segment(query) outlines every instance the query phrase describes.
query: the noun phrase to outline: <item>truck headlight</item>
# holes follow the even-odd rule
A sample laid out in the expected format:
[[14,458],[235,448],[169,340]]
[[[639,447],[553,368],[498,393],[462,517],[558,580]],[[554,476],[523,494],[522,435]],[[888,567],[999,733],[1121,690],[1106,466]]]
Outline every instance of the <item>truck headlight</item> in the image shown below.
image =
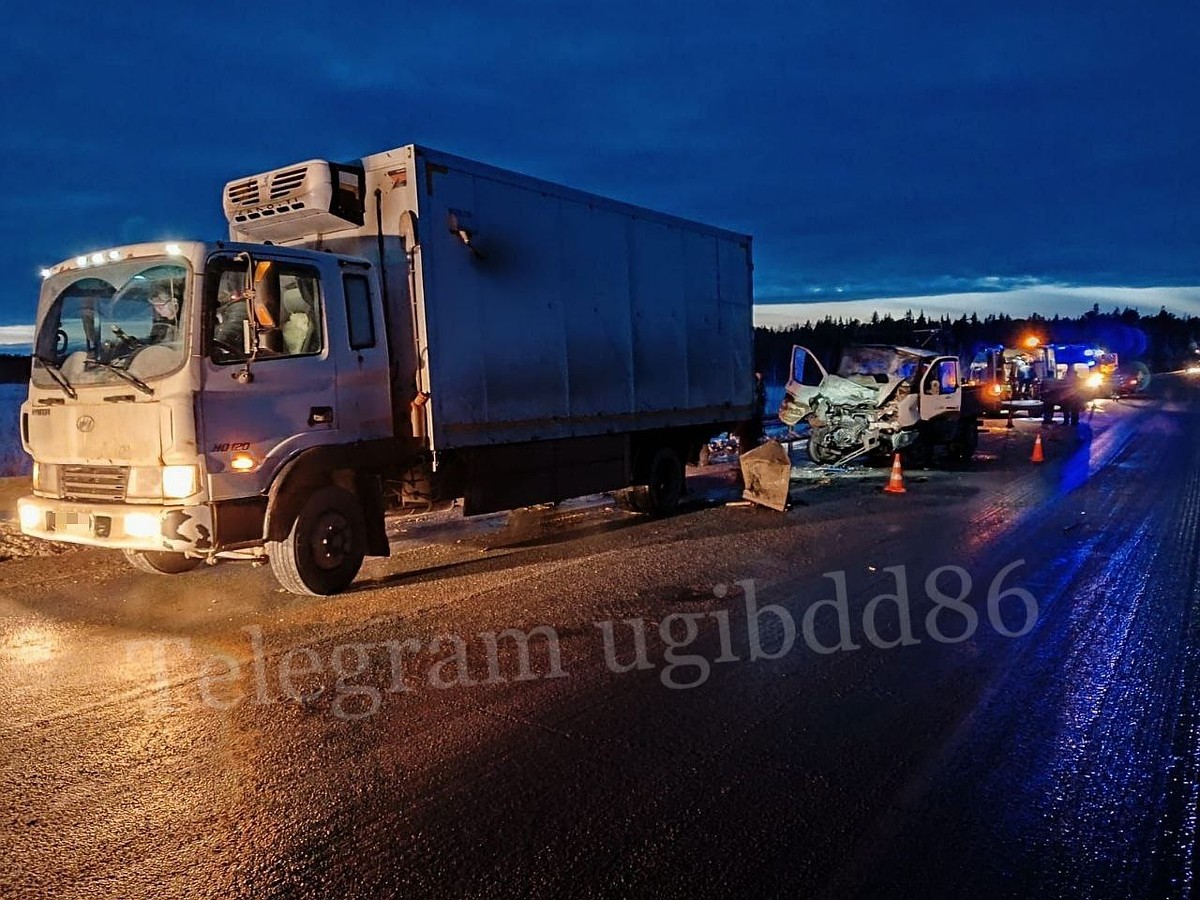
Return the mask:
[[182,499],[196,493],[198,484],[198,471],[195,465],[169,465],[164,467],[154,466],[135,466],[130,469],[126,492],[126,497],[132,499]]
[[161,499],[163,495],[162,484],[162,468],[158,466],[132,466],[129,471],[126,489],[126,497],[140,499]]
[[42,527],[43,523],[43,514],[41,508],[30,503],[24,502],[18,502],[18,514],[20,525],[23,531],[28,532]]
[[162,471],[162,488],[163,496],[167,498],[182,499],[196,493],[198,484],[198,468],[193,465],[170,465],[164,467]]
[[59,495],[60,479],[60,467],[55,464],[47,464],[34,461],[33,466],[33,487],[34,491],[55,496]]
[[1099,373],[1093,373],[1087,378],[1086,383],[1087,387],[1092,389],[1099,388],[1103,382],[1103,375]]

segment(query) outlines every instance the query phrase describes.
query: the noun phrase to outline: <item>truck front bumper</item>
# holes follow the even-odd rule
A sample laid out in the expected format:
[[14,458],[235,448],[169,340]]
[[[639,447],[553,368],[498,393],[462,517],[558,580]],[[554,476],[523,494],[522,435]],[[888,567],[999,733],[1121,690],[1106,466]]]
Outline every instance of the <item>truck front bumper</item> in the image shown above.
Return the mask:
[[181,552],[204,556],[212,550],[212,514],[209,506],[174,506],[86,503],[27,495],[18,500],[18,514],[23,534],[44,539],[116,549]]

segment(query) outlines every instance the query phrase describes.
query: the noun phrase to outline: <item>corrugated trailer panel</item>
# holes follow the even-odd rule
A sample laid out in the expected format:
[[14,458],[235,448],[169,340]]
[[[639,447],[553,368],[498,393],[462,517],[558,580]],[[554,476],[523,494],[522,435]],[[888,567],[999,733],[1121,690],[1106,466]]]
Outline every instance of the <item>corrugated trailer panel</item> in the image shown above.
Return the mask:
[[[427,321],[434,448],[440,449],[702,423],[745,415],[751,402],[749,260],[748,239],[484,167],[469,172],[442,157],[425,156],[419,191],[423,284],[419,287]],[[469,248],[452,232],[451,221],[472,233]]]
[[633,310],[634,412],[643,413],[665,410],[689,409],[686,358],[687,346],[683,252],[683,235],[681,230],[656,222],[631,218],[629,225],[630,280],[627,299]]
[[742,372],[753,373],[752,270],[749,257],[749,247],[730,240],[720,240],[718,244],[720,295],[720,339],[722,352],[727,355],[727,364],[722,368],[726,381],[725,389],[728,396],[745,398],[747,405],[751,404],[752,384],[742,384]]
[[690,407],[716,407],[737,394],[731,381],[728,344],[733,337],[721,333],[721,309],[719,271],[719,242],[715,236],[685,232],[683,268],[687,343],[686,349],[688,397]]
[[[610,210],[577,203],[561,204],[559,255],[562,261],[562,293],[566,300],[566,347],[570,410],[573,416],[617,416],[632,410],[634,401],[634,373],[631,337],[633,310],[627,299],[630,275],[627,254],[627,216]],[[586,243],[591,244],[592,252],[579,254],[571,249]]]

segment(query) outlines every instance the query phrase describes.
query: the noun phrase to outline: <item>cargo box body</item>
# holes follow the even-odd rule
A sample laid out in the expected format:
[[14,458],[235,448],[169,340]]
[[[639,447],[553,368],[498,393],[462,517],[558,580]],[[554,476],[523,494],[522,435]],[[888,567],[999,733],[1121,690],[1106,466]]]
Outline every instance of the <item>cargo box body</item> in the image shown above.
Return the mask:
[[[363,158],[364,221],[328,234],[310,234],[276,242],[312,246],[371,259],[380,269],[388,309],[398,429],[407,428],[409,403],[423,393],[421,436],[429,448],[438,451],[737,421],[750,415],[753,400],[750,237],[664,215],[413,145]],[[254,240],[254,232],[233,225],[233,237]]]

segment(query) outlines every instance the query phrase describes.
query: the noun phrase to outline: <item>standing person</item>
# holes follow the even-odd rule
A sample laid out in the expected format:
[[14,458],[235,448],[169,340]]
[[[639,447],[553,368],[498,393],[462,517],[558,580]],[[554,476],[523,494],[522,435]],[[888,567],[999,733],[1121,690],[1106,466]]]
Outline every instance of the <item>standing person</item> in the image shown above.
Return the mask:
[[1020,395],[1021,399],[1031,399],[1033,395],[1033,388],[1035,377],[1033,367],[1027,362],[1023,360],[1018,360],[1018,379]]
[[[763,425],[765,413],[766,399],[765,385],[761,372],[755,372],[753,405],[750,417],[736,425],[732,433],[737,442],[739,456],[758,447],[764,435]],[[737,484],[744,487],[743,475],[739,465],[736,475]]]
[[1085,383],[1086,379],[1080,371],[1074,371],[1068,379],[1063,400],[1064,425],[1077,426],[1080,420],[1080,413],[1084,400]]
[[764,434],[763,425],[765,414],[766,398],[765,385],[761,372],[755,372],[754,380],[753,406],[750,417],[736,426],[734,432],[734,436],[738,442],[739,453],[749,452],[757,447],[762,440]]

